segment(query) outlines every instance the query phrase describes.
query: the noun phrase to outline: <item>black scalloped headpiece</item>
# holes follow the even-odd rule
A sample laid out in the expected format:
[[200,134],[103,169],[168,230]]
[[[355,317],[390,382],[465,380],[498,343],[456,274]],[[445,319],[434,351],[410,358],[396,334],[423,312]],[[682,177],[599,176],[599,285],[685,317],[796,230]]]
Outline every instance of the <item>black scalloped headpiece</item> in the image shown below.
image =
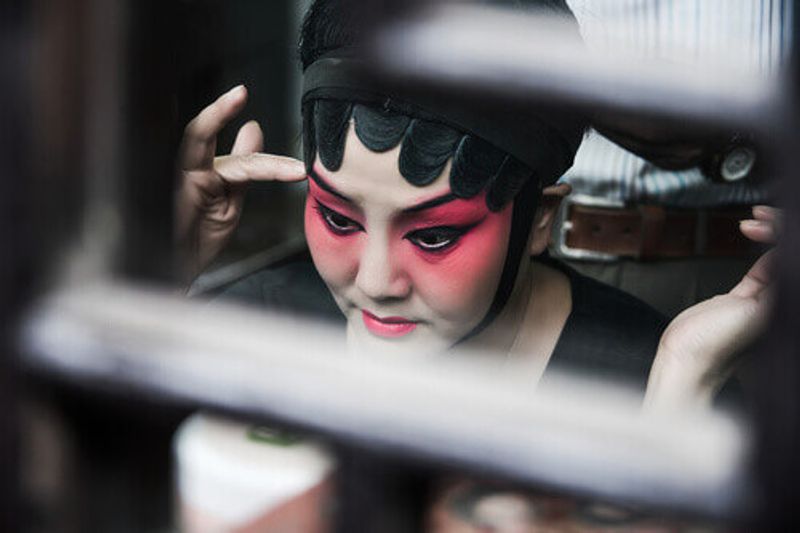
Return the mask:
[[494,211],[499,210],[519,193],[527,181],[534,177],[538,188],[554,183],[571,165],[583,132],[583,120],[573,115],[552,113],[539,109],[521,116],[518,110],[481,109],[477,106],[414,94],[408,97],[400,87],[394,87],[390,97],[384,87],[377,88],[363,73],[363,64],[351,56],[351,51],[337,50],[315,62],[305,70],[303,104],[305,160],[310,168],[318,152],[323,165],[333,172],[341,167],[348,128],[352,122],[358,139],[369,149],[378,153],[400,146],[399,171],[408,182],[417,186],[425,186],[438,177],[451,159],[450,183],[453,194],[462,198],[469,198],[487,190],[487,206]]
[[305,126],[304,133],[305,160],[310,167],[317,153],[324,167],[332,171],[338,170],[342,164],[346,136],[351,120],[357,136],[363,145],[374,152],[385,152],[400,145],[399,168],[401,175],[414,186],[427,186],[443,172],[449,160],[453,159],[449,178],[452,193],[458,198],[471,198],[487,189],[487,206],[494,211],[498,211],[519,192],[534,173],[527,165],[476,136],[459,131],[448,125],[422,118],[413,118],[386,108],[329,99],[307,101],[304,107]]

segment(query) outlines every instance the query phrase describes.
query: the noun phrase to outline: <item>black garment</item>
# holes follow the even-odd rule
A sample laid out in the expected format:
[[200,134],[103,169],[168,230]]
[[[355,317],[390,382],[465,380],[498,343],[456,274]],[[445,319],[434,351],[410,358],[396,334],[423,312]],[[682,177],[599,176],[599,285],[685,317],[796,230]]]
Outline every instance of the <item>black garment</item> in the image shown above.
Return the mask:
[[647,304],[629,294],[585,276],[563,263],[548,258],[547,264],[565,273],[570,281],[572,293],[572,309],[559,338],[547,369],[568,371],[595,378],[629,382],[643,390],[662,334],[668,323],[667,319]]
[[[548,369],[566,370],[593,377],[629,382],[643,390],[662,333],[667,323],[665,318],[646,304],[630,295],[582,275],[560,262],[545,259],[547,264],[562,271],[569,278],[572,292],[572,310],[565,324],[548,365]],[[227,288],[221,295],[249,303],[345,324],[345,320],[307,254],[283,264],[256,272]]]
[[222,291],[219,296],[246,303],[310,317],[315,319],[338,323],[345,325],[346,321],[313,264],[307,252],[297,257],[256,272],[234,283]]

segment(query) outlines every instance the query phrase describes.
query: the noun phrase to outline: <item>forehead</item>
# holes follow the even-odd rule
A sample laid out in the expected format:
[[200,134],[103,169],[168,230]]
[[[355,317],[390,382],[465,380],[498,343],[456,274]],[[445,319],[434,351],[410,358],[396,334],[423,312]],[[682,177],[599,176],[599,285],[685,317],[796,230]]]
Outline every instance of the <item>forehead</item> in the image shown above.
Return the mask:
[[452,161],[448,162],[439,176],[431,183],[422,187],[412,185],[401,174],[399,168],[400,145],[386,152],[374,152],[363,145],[356,134],[351,120],[346,137],[343,161],[341,167],[335,172],[331,172],[323,166],[318,157],[315,163],[315,169],[323,178],[339,192],[360,204],[378,205],[390,209],[402,209],[442,195],[450,193],[449,175]]

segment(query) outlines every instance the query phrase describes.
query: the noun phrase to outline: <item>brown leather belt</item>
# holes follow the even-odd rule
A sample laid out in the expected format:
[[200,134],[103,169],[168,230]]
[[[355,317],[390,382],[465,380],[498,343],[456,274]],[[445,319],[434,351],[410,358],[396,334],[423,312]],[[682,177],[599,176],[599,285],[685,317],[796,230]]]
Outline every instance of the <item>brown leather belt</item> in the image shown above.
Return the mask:
[[740,257],[754,254],[758,249],[739,232],[739,221],[751,217],[750,209],[740,207],[697,210],[671,209],[653,205],[640,205],[636,207],[607,207],[570,202],[565,206],[555,248],[566,257],[607,260],[625,257],[641,259],[680,258],[695,256],[716,257]]

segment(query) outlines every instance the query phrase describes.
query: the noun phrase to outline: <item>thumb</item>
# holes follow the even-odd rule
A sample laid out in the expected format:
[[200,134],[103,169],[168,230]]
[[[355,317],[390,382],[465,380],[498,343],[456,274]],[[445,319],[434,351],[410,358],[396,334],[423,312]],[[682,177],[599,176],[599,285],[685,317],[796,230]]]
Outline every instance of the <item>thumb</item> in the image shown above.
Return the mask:
[[261,128],[257,121],[249,121],[241,127],[237,134],[231,153],[233,155],[247,155],[263,151],[264,136]]
[[762,255],[750,269],[744,277],[729,293],[743,298],[758,298],[762,291],[769,286],[770,280],[770,266],[775,250],[773,249]]

